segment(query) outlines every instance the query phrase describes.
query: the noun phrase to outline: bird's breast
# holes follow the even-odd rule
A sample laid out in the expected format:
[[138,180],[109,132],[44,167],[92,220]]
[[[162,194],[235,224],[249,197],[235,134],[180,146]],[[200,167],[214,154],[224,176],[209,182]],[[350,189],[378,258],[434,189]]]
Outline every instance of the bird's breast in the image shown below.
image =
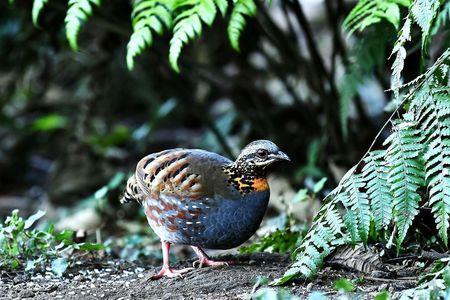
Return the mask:
[[251,184],[254,191],[258,192],[262,192],[270,190],[269,189],[269,187],[268,182],[266,178],[255,178],[252,182]]

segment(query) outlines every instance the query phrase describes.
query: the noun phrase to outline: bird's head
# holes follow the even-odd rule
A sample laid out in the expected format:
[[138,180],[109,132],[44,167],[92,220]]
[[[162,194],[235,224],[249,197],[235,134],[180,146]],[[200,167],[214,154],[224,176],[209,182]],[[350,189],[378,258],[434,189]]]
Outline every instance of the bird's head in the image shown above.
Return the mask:
[[290,159],[285,153],[281,151],[277,145],[270,141],[266,140],[256,140],[247,145],[241,152],[235,163],[248,171],[263,172],[265,173],[268,168],[277,162],[284,161],[290,161]]

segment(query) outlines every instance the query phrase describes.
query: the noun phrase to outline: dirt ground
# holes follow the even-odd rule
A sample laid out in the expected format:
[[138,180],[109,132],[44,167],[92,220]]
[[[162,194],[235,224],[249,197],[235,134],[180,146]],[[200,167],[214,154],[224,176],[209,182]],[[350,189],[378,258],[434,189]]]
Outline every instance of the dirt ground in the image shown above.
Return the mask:
[[[28,298],[39,299],[216,299],[248,299],[258,277],[262,276],[271,279],[279,277],[288,267],[290,263],[288,256],[284,255],[264,253],[237,256],[238,265],[216,268],[205,268],[193,270],[182,278],[170,279],[166,278],[155,281],[151,281],[146,278],[160,270],[158,265],[147,266],[132,264],[117,260],[88,261],[80,262],[68,270],[63,278],[56,278],[49,273],[33,275],[1,273],[0,286],[0,299],[24,299]],[[357,285],[356,298],[363,298],[372,299],[377,292],[383,290],[388,290],[391,294],[414,286],[414,280],[389,279],[366,277],[325,268],[313,282],[296,282],[286,287],[296,295],[305,297],[313,291],[320,291],[331,298],[338,294],[332,287],[335,280],[341,278],[346,278],[350,279],[359,278]],[[183,262],[178,262],[174,266],[178,268],[192,266],[193,259]],[[229,259],[229,256],[221,258]]]

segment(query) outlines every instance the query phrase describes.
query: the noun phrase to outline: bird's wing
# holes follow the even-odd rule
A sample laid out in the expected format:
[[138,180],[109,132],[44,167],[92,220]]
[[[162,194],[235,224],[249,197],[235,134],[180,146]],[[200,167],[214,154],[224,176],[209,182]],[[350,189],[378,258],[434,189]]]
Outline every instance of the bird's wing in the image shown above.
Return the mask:
[[220,156],[205,151],[186,149],[172,149],[145,156],[138,164],[135,176],[138,184],[143,193],[151,198],[155,199],[159,198],[161,194],[181,199],[196,199],[211,195],[211,189],[207,187],[209,181],[206,177],[211,174],[208,169],[215,171],[220,170],[220,166],[226,159]]
[[153,154],[143,158],[138,164],[135,175],[136,181],[142,193],[141,201],[148,219],[152,227],[157,228],[163,226],[170,232],[182,231],[185,238],[192,236],[204,230],[201,216],[211,209],[215,208],[220,198],[215,195],[226,196],[227,186],[226,176],[221,167],[231,161],[217,154],[197,149],[172,149]]

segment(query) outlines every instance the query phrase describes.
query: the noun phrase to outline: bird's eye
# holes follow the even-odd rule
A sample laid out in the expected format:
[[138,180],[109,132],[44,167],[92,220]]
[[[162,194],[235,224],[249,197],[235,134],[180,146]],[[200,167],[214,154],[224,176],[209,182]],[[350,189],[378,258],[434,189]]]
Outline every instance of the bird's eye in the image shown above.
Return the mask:
[[257,157],[264,159],[267,158],[268,154],[268,151],[264,149],[258,149],[256,153]]

